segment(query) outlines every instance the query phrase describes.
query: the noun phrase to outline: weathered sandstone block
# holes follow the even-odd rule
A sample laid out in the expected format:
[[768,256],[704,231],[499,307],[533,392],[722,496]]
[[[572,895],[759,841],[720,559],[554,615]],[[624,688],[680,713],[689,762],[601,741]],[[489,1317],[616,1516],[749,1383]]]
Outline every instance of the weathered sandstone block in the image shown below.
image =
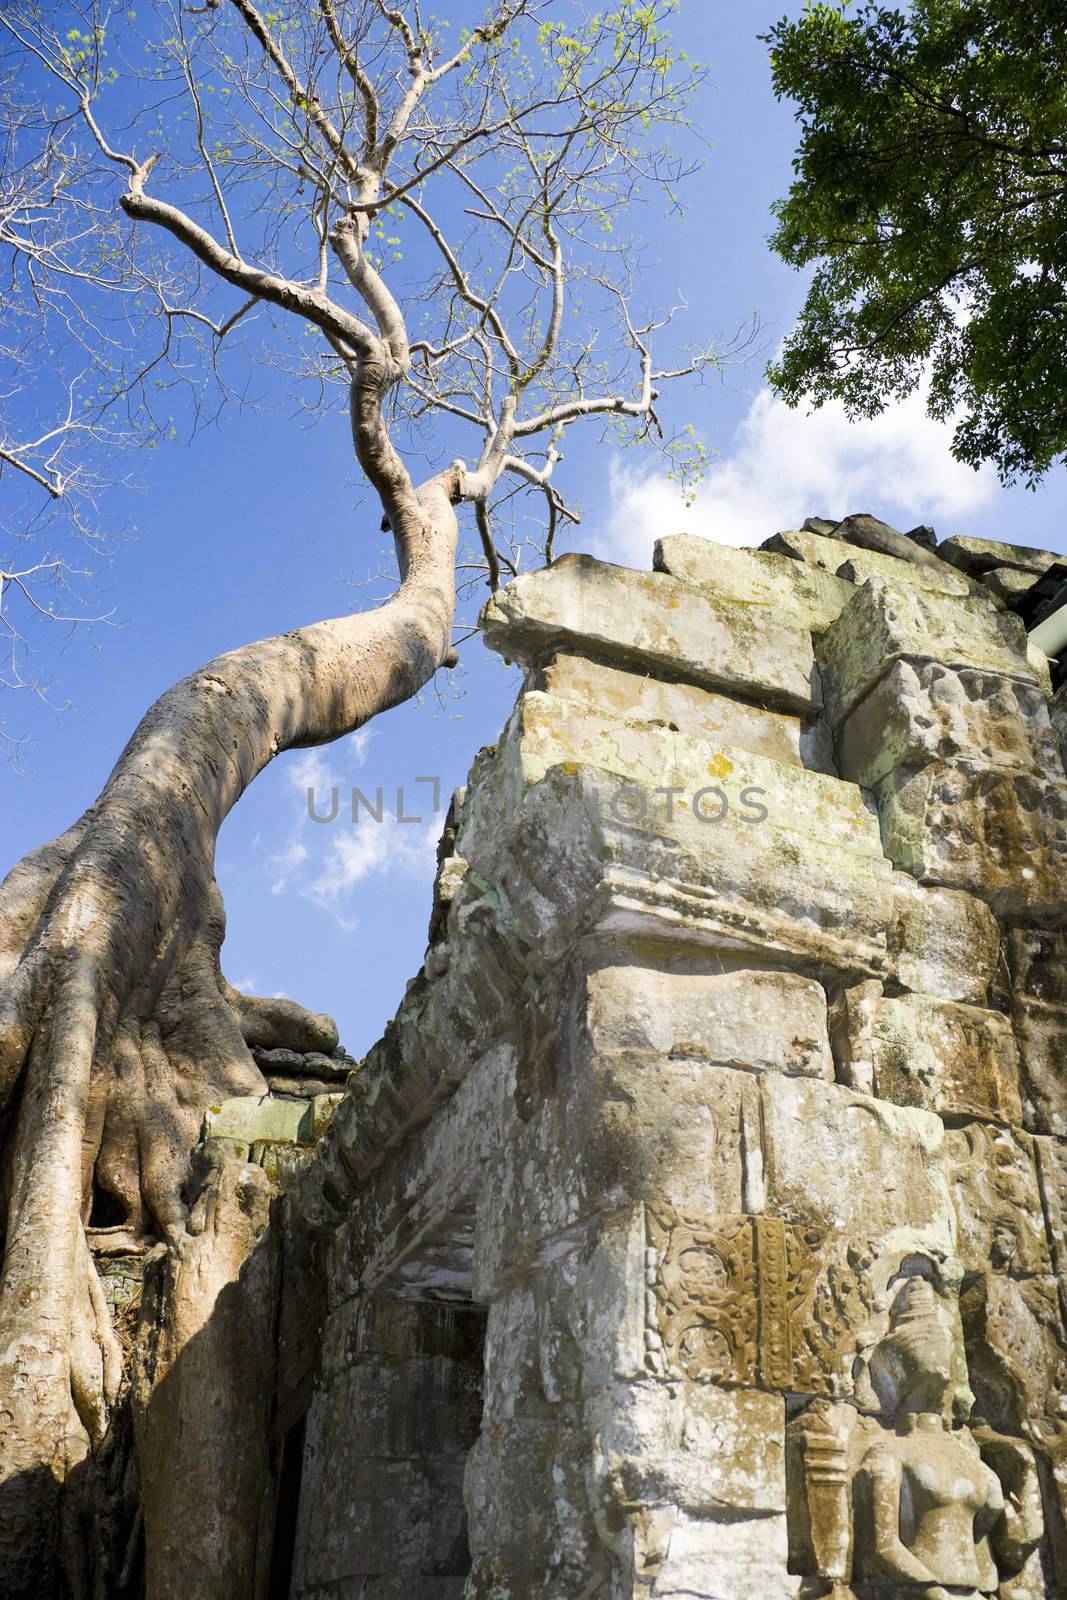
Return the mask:
[[1018,997],[1013,1006],[1014,1027],[1019,1051],[1023,1108],[1022,1124],[1032,1131],[1067,1137],[1067,1009],[1036,1005]]
[[586,1485],[588,1445],[575,1417],[559,1415],[556,1407],[540,1414],[518,1416],[484,1428],[468,1457],[465,1490],[472,1561],[466,1594],[491,1597],[530,1595],[542,1600],[564,1600],[592,1584],[608,1593],[612,1562],[596,1526]]
[[1067,1387],[1067,1346],[1056,1278],[1042,1276],[1016,1279],[1000,1274],[980,1274],[964,1286],[960,1299],[970,1380],[979,1412],[992,1426],[1013,1433],[1028,1433],[1030,1425],[1048,1418],[1062,1419],[1063,1396]]
[[[820,634],[839,615],[853,593],[853,584],[816,565],[811,565],[788,554],[776,554],[763,550],[739,549],[682,533],[656,541],[653,567],[738,604],[769,608],[773,615],[785,617],[797,625]],[[848,547],[839,544],[837,548],[844,554]]]
[[552,766],[568,761],[617,773],[622,781],[605,795],[611,818],[622,824],[644,818],[670,825],[675,809],[689,813],[710,830],[725,827],[788,833],[809,833],[849,851],[881,858],[882,848],[876,809],[856,785],[714,741],[642,723],[622,723],[613,717],[586,708],[577,716],[571,704],[540,692],[525,693],[514,711],[504,742],[503,761],[514,750],[520,760],[524,785],[536,784]]
[[217,1107],[210,1107],[205,1117],[205,1137],[242,1141],[246,1143],[279,1143],[308,1144],[312,1143],[313,1109],[306,1100],[243,1096],[227,1100]]
[[589,975],[587,1025],[593,1046],[601,1050],[650,1050],[669,1057],[687,1057],[751,1071],[777,1070],[830,1079],[834,1076],[828,1037],[826,995],[820,983],[792,972],[740,968],[736,971],[699,973],[609,966]]
[[945,1132],[945,1164],[959,1226],[958,1253],[967,1273],[993,1272],[1021,1276],[1050,1273],[1051,1267],[1033,1138],[1019,1130],[976,1123]]
[[1057,919],[1062,916],[1064,871],[1067,866],[1067,783],[1051,783],[1035,776],[938,762],[912,775],[891,775],[877,790],[885,852],[896,866],[925,882],[965,890],[984,899],[1001,916]]
[[[759,1077],[688,1057],[666,1058],[651,1052],[593,1052],[581,1043],[556,1096],[548,1099],[531,1121],[513,1128],[492,1161],[477,1216],[474,1244],[476,1295],[492,1300],[535,1263],[559,1253],[561,1241],[569,1239],[576,1296],[595,1281],[602,1305],[594,1317],[617,1318],[620,1328],[633,1328],[624,1311],[634,1281],[644,1286],[644,1246],[609,1219],[629,1215],[638,1202],[665,1193],[679,1206],[706,1215],[740,1214],[761,1185]],[[748,1130],[748,1154],[742,1157],[741,1126]]]
[[[802,1579],[785,1574],[787,1540],[784,1516],[746,1519],[732,1517],[697,1519],[680,1515],[671,1521],[669,1538],[658,1545],[663,1554],[652,1593],[666,1600],[692,1600],[692,1596],[713,1597],[743,1595],[749,1600],[793,1600],[800,1594]],[[632,1591],[636,1600],[648,1589],[644,1580]]]
[[965,580],[947,569],[916,564],[876,551],[870,551],[840,540],[804,531],[785,531],[775,535],[762,546],[763,551],[779,552],[831,574],[844,574],[841,579],[860,586],[872,578],[880,578],[926,592],[960,597],[968,595],[969,587]]
[[726,1505],[740,1512],[785,1512],[784,1407],[782,1396],[758,1391],[721,1390],[709,1384],[671,1384],[650,1380],[594,1391],[582,1407],[593,1443],[594,1479],[600,1500],[620,1510],[633,1501],[673,1504],[688,1514],[712,1516]]
[[968,669],[956,671],[938,662],[896,661],[838,728],[837,747],[841,776],[870,789],[896,769],[915,769],[942,760],[1037,774],[1055,782],[1064,782],[1063,766],[1043,693],[1037,686]]
[[993,568],[1012,567],[1039,575],[1063,559],[1062,555],[1037,549],[974,536],[956,535],[943,540],[938,546],[938,555],[964,573],[981,576]]
[[1009,566],[992,568],[983,574],[983,582],[996,596],[1012,606],[1022,599],[1038,581],[1039,573]]
[[785,1220],[849,1233],[876,1244],[907,1240],[909,1248],[952,1254],[955,1224],[941,1170],[944,1130],[940,1118],[925,1110],[893,1105],[840,1086],[771,1073],[760,1079],[768,1209]]
[[874,1093],[880,1098],[901,1105],[919,1106],[942,1115],[972,1117],[1018,1125],[1021,1121],[1017,1055],[1010,1021],[1000,1013],[939,1001],[919,993],[895,999],[882,999],[876,1010],[873,1038]]
[[894,903],[889,942],[893,973],[903,987],[942,999],[984,1005],[997,968],[1000,949],[1000,931],[995,918],[985,902],[965,892],[921,885],[903,872],[894,879]]
[[831,774],[836,773],[830,731],[821,719],[805,718],[774,711],[688,684],[670,682],[589,659],[571,652],[559,652],[530,673],[526,688],[548,692],[554,699],[592,710],[621,722],[649,723],[685,735],[727,745],[775,760]]
[[666,575],[640,573],[582,556],[566,555],[548,569],[521,576],[496,594],[482,612],[484,642],[507,658],[530,664],[559,649],[575,649],[707,687],[737,691],[780,709],[804,712],[821,704],[809,633],[782,623],[764,610],[716,599]]
[[833,721],[838,724],[901,657],[914,664],[933,660],[954,669],[968,668],[989,675],[1011,678],[1032,686],[1039,681],[1027,658],[1027,640],[1024,626],[1016,615],[996,610],[982,597],[962,599],[872,580],[859,589],[836,622],[823,635],[820,652],[827,709]]

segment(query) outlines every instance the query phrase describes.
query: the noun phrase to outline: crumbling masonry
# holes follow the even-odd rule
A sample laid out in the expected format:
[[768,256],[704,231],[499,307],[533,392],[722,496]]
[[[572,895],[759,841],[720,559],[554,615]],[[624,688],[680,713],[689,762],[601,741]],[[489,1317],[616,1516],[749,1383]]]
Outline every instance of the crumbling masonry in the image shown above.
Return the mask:
[[[526,669],[525,687],[498,745],[481,753],[444,831],[428,955],[383,1040],[349,1081],[326,1132],[290,1182],[274,1451],[281,1463],[271,1592],[298,1600],[767,1600],[826,1595],[882,1600],[1067,1596],[1067,901],[1067,792],[1047,664],[1013,608],[1056,558],[982,540],[947,540],[940,565],[917,565],[805,531],[744,552],[677,535],[658,544],[652,574],[572,555],[501,590],[482,619],[488,644]],[[215,1118],[213,1137],[232,1135],[233,1104]]]

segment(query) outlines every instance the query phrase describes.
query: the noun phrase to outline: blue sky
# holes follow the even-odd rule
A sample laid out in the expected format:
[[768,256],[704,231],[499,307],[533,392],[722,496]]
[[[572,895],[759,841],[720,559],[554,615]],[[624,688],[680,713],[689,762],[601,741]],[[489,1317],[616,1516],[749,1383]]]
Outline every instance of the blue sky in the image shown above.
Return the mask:
[[[378,568],[386,548],[350,460],[347,419],[335,410],[313,425],[298,417],[283,375],[263,374],[256,411],[233,410],[189,444],[183,438],[134,462],[138,488],[112,490],[105,509],[113,526],[137,525],[96,583],[101,605],[115,608],[115,624],[48,641],[47,667],[55,711],[29,695],[5,695],[0,709],[10,729],[30,736],[20,769],[0,764],[0,873],[31,847],[65,828],[92,801],[140,714],[171,682],[220,651],[363,603],[362,581]],[[472,639],[463,647],[461,669],[422,697],[327,750],[285,755],[261,776],[224,825],[217,866],[230,920],[223,961],[231,981],[263,993],[283,993],[337,1017],[347,1048],[361,1055],[381,1032],[423,956],[438,818],[420,776],[439,777],[444,804],[480,746],[495,739],[517,692],[518,677]],[[946,430],[927,421],[917,398],[875,422],[852,427],[831,407],[811,416],[789,412],[766,392],[759,358],[671,401],[675,420],[692,421],[716,457],[693,506],[686,508],[654,462],[598,444],[595,433],[572,435],[560,480],[583,509],[583,525],[570,544],[628,564],[648,565],[655,536],[685,530],[752,545],[805,517],[868,510],[902,526],[931,521],[941,536],[963,531],[1067,550],[1067,490],[1060,470],[1036,494],[999,488],[991,471],[975,474],[951,461]],[[726,336],[758,310],[768,351],[785,334],[802,301],[804,283],[768,250],[769,205],[788,185],[794,142],[792,111],[772,99],[765,48],[755,36],[793,5],[683,0],[678,33],[713,72],[694,114],[709,144],[706,169],[689,185],[686,218],[636,218],[648,237],[642,271],[666,304],[685,298],[694,339]],[[309,782],[326,803],[330,786],[384,792],[386,820],[315,824],[305,810]],[[396,822],[396,788],[403,787],[406,813],[422,821]]]

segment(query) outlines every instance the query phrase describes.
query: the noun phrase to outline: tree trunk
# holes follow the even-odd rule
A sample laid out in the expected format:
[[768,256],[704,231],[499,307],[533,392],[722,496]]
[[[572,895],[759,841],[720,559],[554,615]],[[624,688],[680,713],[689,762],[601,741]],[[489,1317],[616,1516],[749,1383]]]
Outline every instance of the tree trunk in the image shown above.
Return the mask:
[[[218,966],[225,921],[214,877],[214,844],[223,819],[252,779],[282,750],[333,741],[417,692],[450,653],[454,590],[456,473],[445,473],[414,492],[379,430],[370,473],[392,518],[403,578],[395,596],[373,612],[321,622],[220,656],[170,689],[144,716],[96,803],[66,835],[23,860],[0,888],[0,1107],[9,1111],[5,1158],[7,1225],[0,1293],[0,1558],[8,1596],[58,1594],[56,1502],[63,1479],[104,1439],[119,1380],[114,1340],[83,1233],[95,1184],[118,1203],[134,1231],[163,1237],[178,1257],[189,1247],[183,1182],[206,1104],[228,1095],[266,1091],[245,1043],[260,1028],[302,1035],[305,1047],[330,1048],[337,1038],[330,1023],[284,1003],[242,1001],[238,1018]],[[357,449],[363,461],[377,416],[364,393],[353,393]]]
[[148,1268],[132,1395],[146,1549],[146,1593],[153,1600],[263,1600],[268,1591],[273,1502],[270,1422],[274,1395],[275,1327],[280,1269],[278,1237],[270,1228],[271,1185],[263,1170],[230,1156],[208,1175],[190,1215],[188,1232]]

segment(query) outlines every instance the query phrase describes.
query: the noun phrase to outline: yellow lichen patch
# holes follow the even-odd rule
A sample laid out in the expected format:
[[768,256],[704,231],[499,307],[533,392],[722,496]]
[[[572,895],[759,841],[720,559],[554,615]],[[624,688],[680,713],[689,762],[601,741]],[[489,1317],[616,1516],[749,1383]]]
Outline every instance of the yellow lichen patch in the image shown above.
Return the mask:
[[707,771],[714,778],[721,779],[727,777],[733,769],[733,762],[724,755],[720,754],[707,763]]

